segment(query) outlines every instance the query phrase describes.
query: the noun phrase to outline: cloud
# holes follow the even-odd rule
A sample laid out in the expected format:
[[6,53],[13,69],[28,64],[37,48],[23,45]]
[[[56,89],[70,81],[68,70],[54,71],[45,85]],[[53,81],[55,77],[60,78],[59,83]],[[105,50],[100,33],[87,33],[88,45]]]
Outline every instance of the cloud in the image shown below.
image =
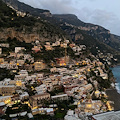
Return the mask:
[[69,0],[18,0],[20,1],[28,4],[34,6],[32,7],[38,8],[47,9],[51,11],[51,13],[55,14],[55,13],[59,14],[64,13],[72,13],[76,10],[72,5],[72,3],[75,1]]
[[57,14],[64,13],[70,13],[74,11],[75,11],[75,10],[72,5],[72,1],[68,0],[51,0],[49,3],[48,0],[44,0],[40,2],[42,3],[41,4],[43,8],[49,8],[50,9],[52,13],[59,13]]
[[105,28],[110,30],[112,34],[113,33],[119,35],[120,35],[119,31],[120,29],[120,20],[114,13],[106,11],[107,10],[103,10],[97,9],[93,10],[86,8],[82,8],[78,14],[77,13],[78,18],[82,20],[83,21],[88,22],[86,23],[91,23],[99,25],[105,27]]

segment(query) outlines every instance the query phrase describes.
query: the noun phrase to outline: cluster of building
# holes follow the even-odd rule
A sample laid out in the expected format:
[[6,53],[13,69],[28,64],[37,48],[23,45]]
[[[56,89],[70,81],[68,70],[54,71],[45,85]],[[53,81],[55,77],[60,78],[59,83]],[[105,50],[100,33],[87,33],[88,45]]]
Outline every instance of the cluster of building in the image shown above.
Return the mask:
[[[34,61],[34,57],[33,57],[29,54],[24,53],[25,49],[24,47],[15,47],[15,51],[10,53],[6,58],[0,58],[0,68],[4,68],[8,69],[12,72],[16,74],[15,75],[14,79],[6,78],[2,81],[0,83],[0,115],[4,115],[8,105],[9,106],[16,104],[18,102],[20,102],[26,104],[32,109],[30,114],[25,111],[21,113],[10,114],[9,117],[14,118],[20,115],[32,117],[37,114],[41,114],[54,115],[54,111],[56,110],[57,106],[58,105],[52,105],[48,107],[46,107],[42,108],[46,101],[51,103],[51,102],[68,100],[71,96],[74,100],[74,104],[78,106],[75,110],[76,114],[73,113],[73,111],[68,111],[68,113],[65,117],[65,120],[77,120],[79,116],[80,117],[86,117],[86,120],[87,120],[87,113],[91,114],[95,114],[104,112],[108,110],[107,106],[103,104],[103,103],[100,99],[98,100],[92,100],[92,95],[95,94],[96,98],[100,98],[101,94],[107,95],[99,90],[98,91],[99,87],[98,81],[97,81],[91,76],[88,78],[87,76],[93,71],[96,76],[100,76],[104,80],[108,79],[108,75],[106,70],[105,69],[105,65],[92,55],[94,59],[92,62],[89,58],[85,58],[84,60],[70,60],[70,56],[66,56],[61,58],[56,58],[56,63],[53,67],[49,67],[45,64],[43,60],[39,61]],[[86,46],[82,45],[78,46],[69,42],[69,40],[62,42],[60,40],[56,42],[51,44],[49,43],[51,42],[46,42],[44,46],[46,50],[53,50],[55,46],[60,46],[65,48],[69,45],[76,54],[77,55],[81,54],[82,51],[86,50]],[[39,42],[40,41],[36,41],[34,44],[34,48],[31,49],[36,52],[41,51],[42,47]],[[55,95],[51,95],[50,92],[55,90],[58,89],[56,90],[64,89],[64,91],[60,92],[61,93]],[[50,72],[47,73],[41,72],[39,71],[46,69]]]
[[[98,54],[97,57],[103,59],[103,61],[107,63],[108,65],[112,65],[112,62],[117,62],[119,60],[117,59],[112,55],[114,54],[108,53],[104,54],[99,50],[97,50]],[[97,47],[96,49],[98,49]]]

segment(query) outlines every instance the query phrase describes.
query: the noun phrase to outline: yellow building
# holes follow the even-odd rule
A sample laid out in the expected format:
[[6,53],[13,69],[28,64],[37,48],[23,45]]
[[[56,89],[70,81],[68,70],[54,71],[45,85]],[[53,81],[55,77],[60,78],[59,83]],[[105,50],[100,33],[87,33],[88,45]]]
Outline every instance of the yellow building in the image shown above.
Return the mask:
[[17,80],[16,82],[16,86],[22,86],[22,81],[21,80]]
[[4,63],[4,58],[0,58],[0,64],[3,63]]
[[43,61],[39,62],[35,62],[34,65],[34,69],[38,71],[41,70],[45,69],[46,66],[44,62],[43,64]]
[[45,45],[45,49],[48,51],[49,50],[53,50],[53,49],[51,45]]
[[87,99],[83,102],[82,103],[78,103],[78,109],[79,109],[84,112],[88,113],[92,113],[95,114],[99,111],[101,106],[102,106],[102,102],[99,100],[93,100],[90,98]]
[[0,102],[5,102],[3,103],[7,104],[11,102],[11,96],[4,96],[0,97]]
[[68,64],[70,59],[69,56],[65,56],[67,57],[57,58],[56,57],[56,61],[57,65],[62,66],[66,66],[66,64]]
[[42,104],[42,100],[44,102],[46,100],[50,100],[50,94],[48,93],[45,93],[36,95],[30,97],[29,102],[32,108],[34,108],[41,104]]
[[0,94],[4,96],[11,95],[14,93],[15,93],[15,86],[13,85],[9,85],[7,86],[0,86]]

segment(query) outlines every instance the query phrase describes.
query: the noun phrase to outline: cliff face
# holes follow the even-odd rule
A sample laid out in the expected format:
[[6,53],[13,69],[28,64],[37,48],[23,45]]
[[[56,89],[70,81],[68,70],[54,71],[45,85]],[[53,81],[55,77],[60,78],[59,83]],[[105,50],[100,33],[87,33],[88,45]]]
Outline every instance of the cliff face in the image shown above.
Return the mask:
[[10,37],[12,39],[15,37],[16,38],[20,41],[24,41],[28,43],[29,43],[35,40],[36,39],[40,39],[38,35],[34,34],[28,34],[21,32],[16,31],[15,28],[5,28],[7,29],[3,29],[0,33],[0,39],[1,41],[5,41],[6,39]]
[[[15,38],[20,41],[25,41],[27,43],[31,43],[32,41],[39,40],[42,42],[49,41],[56,41],[62,38],[57,35],[50,36],[50,34],[46,32],[46,33],[43,34],[45,35],[39,34],[38,34],[34,31],[29,33],[24,31],[17,31],[16,28],[5,28],[1,30],[0,33],[0,41],[4,41],[8,38],[10,37],[11,39]],[[63,39],[65,39],[64,36]]]

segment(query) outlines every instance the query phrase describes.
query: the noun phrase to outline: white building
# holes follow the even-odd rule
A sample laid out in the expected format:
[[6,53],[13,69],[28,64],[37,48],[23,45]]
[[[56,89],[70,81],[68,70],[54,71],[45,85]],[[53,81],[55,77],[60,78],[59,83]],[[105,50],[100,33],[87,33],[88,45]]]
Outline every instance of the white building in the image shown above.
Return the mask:
[[22,70],[18,73],[23,76],[28,76],[28,74],[27,70]]
[[82,120],[80,119],[79,118],[76,114],[75,115],[73,110],[69,110],[67,113],[67,114],[64,118],[64,120]]
[[61,95],[51,96],[51,99],[54,100],[68,100],[68,95],[67,94],[63,94]]
[[26,50],[25,49],[24,47],[15,47],[15,53],[17,53],[22,50]]
[[29,94],[26,92],[25,92],[21,94],[20,97],[21,101],[23,99],[29,98]]
[[38,94],[43,93],[45,93],[47,89],[46,85],[43,84],[41,85],[40,86],[35,88],[35,90],[36,90]]

